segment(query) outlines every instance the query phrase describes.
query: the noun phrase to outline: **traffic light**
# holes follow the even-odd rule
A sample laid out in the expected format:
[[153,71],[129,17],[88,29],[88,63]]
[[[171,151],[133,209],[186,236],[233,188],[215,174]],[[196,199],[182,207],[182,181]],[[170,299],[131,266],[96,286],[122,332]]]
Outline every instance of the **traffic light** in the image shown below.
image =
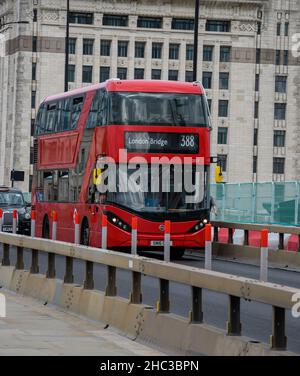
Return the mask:
[[215,175],[215,179],[216,183],[222,183],[223,181],[222,169],[221,166],[216,166]]

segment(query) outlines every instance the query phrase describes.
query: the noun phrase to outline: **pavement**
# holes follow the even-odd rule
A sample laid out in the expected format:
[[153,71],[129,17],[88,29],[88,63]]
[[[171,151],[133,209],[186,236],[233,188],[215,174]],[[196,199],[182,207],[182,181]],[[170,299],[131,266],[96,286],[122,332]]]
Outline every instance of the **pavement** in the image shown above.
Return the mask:
[[[273,307],[252,301],[247,301],[241,300],[241,318],[243,335],[260,342],[269,343],[269,339],[272,332],[272,308]],[[225,330],[228,317],[228,296],[210,291],[204,289],[203,293],[204,319],[205,323],[216,327],[220,329]],[[192,302],[191,295],[191,290],[189,286],[170,282],[170,308],[171,312],[184,317],[188,317]],[[257,266],[218,260],[213,260],[213,270],[221,272],[255,279],[259,279],[259,269]],[[300,319],[296,319],[292,317],[291,313],[288,309],[286,312],[286,333],[288,337],[288,350],[295,352],[300,354]],[[282,285],[298,288],[300,289],[300,272],[295,272],[287,270],[269,269],[269,281]],[[143,302],[148,305],[155,307],[159,296],[159,281],[153,277],[142,276],[142,286]],[[131,290],[131,273],[125,270],[117,270],[117,292],[119,297],[128,298]],[[95,289],[104,291],[106,286],[107,270],[105,266],[99,265],[95,265],[94,270]],[[85,278],[85,263],[79,260],[74,260],[74,273],[75,283],[81,285]],[[204,260],[187,255],[182,260],[177,263],[200,268],[204,268]],[[65,258],[58,256],[56,259],[56,270],[57,278],[63,279],[65,271]],[[41,253],[39,258],[40,262],[40,273],[45,274],[47,267],[47,255]],[[24,256],[25,268],[28,270],[30,266],[31,252],[25,251]],[[16,251],[11,251],[11,264],[14,265],[16,261]],[[0,261],[2,257],[2,250],[0,246]]]
[[30,298],[0,290],[6,297],[7,318],[0,318],[0,356],[158,356],[164,354],[122,336],[109,328],[105,328],[103,324],[94,322],[62,311],[55,307],[51,306],[44,306],[42,303]]

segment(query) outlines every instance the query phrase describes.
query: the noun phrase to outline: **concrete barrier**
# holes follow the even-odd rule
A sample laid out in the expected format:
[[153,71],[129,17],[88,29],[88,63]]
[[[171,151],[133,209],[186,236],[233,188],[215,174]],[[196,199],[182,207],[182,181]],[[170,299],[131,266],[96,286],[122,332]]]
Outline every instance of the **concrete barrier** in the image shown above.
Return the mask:
[[42,275],[31,275],[28,271],[16,270],[12,267],[6,267],[0,266],[0,281],[1,285],[20,294],[36,298],[42,302],[56,305],[68,312],[80,315],[101,322],[105,325],[109,325],[126,335],[161,349],[166,349],[174,354],[203,355],[294,355],[286,351],[272,351],[266,344],[255,343],[243,336],[237,337],[227,336],[225,332],[205,324],[193,324],[187,319],[171,314],[159,314],[154,308],[140,304],[130,304],[129,300],[116,297],[106,297],[104,292],[93,290],[85,290],[80,286],[72,284],[65,284],[61,281],[56,279],[48,279]]

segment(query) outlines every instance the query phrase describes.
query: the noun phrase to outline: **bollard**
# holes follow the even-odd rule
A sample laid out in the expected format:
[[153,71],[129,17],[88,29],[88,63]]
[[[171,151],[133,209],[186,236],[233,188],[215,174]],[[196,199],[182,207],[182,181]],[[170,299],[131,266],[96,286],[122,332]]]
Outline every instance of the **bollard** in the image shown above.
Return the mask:
[[0,232],[2,232],[2,228],[3,218],[3,211],[4,210],[0,209]]
[[17,210],[13,210],[13,234],[16,234],[17,232],[17,220],[18,214]]
[[260,280],[264,282],[267,282],[268,280],[268,230],[262,230],[261,233],[261,245],[260,264]]
[[137,229],[138,221],[137,217],[133,217],[132,220],[132,226],[131,243],[131,251],[132,255],[137,255]]
[[58,217],[57,212],[54,211],[53,214],[52,232],[52,240],[56,240],[57,238],[57,225]]
[[170,248],[171,240],[170,236],[171,230],[171,222],[169,221],[165,221],[165,225],[164,242],[164,261],[169,262],[170,262]]
[[102,217],[102,249],[107,249],[107,216],[103,214]]
[[[31,274],[37,274],[39,273],[38,258],[38,250],[33,250],[32,248],[31,252],[32,256],[30,271]],[[31,215],[31,237],[35,238],[36,224],[36,211],[34,210],[32,210]]]
[[80,220],[78,212],[76,212],[75,215],[75,230],[74,239],[74,243],[78,245],[79,243],[80,245]]
[[36,223],[36,211],[34,210],[32,210],[31,215],[31,237],[35,238],[33,237],[35,237]]
[[211,224],[207,224],[205,228],[205,269],[210,270],[212,270],[212,251],[211,232]]

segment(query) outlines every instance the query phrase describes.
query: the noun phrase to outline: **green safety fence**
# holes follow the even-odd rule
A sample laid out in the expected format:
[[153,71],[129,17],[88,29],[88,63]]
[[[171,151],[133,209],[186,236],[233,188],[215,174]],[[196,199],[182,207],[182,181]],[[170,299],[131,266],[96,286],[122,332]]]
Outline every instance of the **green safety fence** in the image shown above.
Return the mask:
[[217,205],[218,210],[217,214],[213,214],[212,219],[233,222],[240,222],[268,224],[279,224],[293,226],[300,226],[300,181],[293,182],[280,182],[252,183],[230,184],[211,184],[211,195],[214,199]]

